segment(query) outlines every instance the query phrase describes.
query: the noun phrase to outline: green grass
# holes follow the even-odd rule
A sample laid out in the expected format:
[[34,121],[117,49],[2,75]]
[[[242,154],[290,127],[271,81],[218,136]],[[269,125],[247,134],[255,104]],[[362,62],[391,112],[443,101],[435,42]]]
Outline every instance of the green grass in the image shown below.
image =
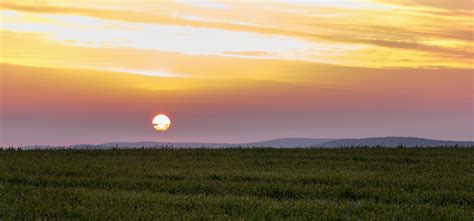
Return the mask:
[[278,219],[303,220],[345,220],[349,219],[380,220],[472,220],[474,216],[474,148],[418,148],[414,149],[400,148],[389,149],[375,148],[349,148],[345,149],[193,149],[73,150],[0,151],[0,220],[63,219],[124,220],[136,219],[145,220],[151,219],[172,220],[192,219],[271,220]]

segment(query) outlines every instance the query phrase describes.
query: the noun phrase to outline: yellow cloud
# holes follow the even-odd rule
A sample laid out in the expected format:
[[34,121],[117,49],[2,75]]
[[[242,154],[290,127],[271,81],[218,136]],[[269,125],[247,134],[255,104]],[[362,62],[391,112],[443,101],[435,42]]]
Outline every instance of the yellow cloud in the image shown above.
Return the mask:
[[[118,62],[110,61],[105,65],[99,62],[66,60],[73,51],[81,51],[85,48],[96,48],[95,60],[108,60],[100,57],[118,49],[142,51],[154,51],[153,59],[168,60],[174,52],[196,60],[200,57],[223,57],[246,58],[240,62],[249,62],[255,59],[281,61],[286,60],[335,64],[343,66],[351,66],[379,68],[388,67],[432,67],[471,68],[473,53],[473,28],[471,12],[425,7],[418,4],[395,4],[382,1],[367,0],[361,1],[348,0],[326,1],[275,1],[271,3],[218,1],[210,1],[203,4],[186,1],[169,1],[157,3],[144,0],[133,2],[122,0],[112,4],[108,1],[46,1],[45,5],[34,1],[27,2],[5,1],[1,3],[2,32],[3,44],[1,61],[6,63],[25,64],[41,64],[48,66],[99,68],[109,70],[134,70],[138,73],[163,73],[174,72],[168,63],[156,62],[156,65],[140,66],[134,61],[151,59],[146,57],[130,59]],[[25,41],[33,41],[39,38],[44,44],[58,50],[50,53],[48,48],[33,45],[29,49],[23,46]],[[229,66],[217,64],[211,68],[224,72]],[[53,61],[46,54],[57,58]]]

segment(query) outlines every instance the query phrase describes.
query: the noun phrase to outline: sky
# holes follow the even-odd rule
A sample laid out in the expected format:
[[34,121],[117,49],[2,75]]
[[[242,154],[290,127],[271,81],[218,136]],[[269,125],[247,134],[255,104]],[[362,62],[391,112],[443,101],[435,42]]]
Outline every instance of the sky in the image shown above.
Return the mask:
[[[115,141],[158,141],[247,142],[284,137],[347,138],[397,136],[421,137],[448,140],[474,140],[474,21],[474,5],[472,0],[334,0],[213,1],[91,0],[1,0],[0,5],[0,146],[94,144]],[[151,121],[160,112],[171,117],[171,127],[165,132],[154,131]]]

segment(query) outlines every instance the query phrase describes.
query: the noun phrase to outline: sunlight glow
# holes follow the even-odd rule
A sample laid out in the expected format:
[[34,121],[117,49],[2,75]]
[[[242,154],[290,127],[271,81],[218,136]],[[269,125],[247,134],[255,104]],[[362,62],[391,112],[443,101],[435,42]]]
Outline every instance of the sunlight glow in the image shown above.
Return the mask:
[[179,26],[109,21],[81,16],[69,15],[40,15],[34,16],[44,21],[25,25],[27,21],[16,13],[5,13],[5,22],[1,29],[8,31],[42,34],[51,40],[64,44],[85,47],[113,47],[118,48],[125,47],[137,49],[175,52],[190,55],[211,55],[253,57],[259,56],[246,56],[245,52],[265,52],[263,58],[287,59],[292,60],[303,59],[306,54],[311,54],[311,50],[314,48],[312,43],[304,40],[291,38],[286,36],[272,35],[266,35],[248,32],[233,31],[205,28],[185,27]]
[[213,9],[228,9],[228,7],[225,3],[216,1],[202,0],[177,0],[175,1],[182,4],[186,4],[197,7]]
[[147,70],[127,69],[118,69],[110,68],[104,67],[106,68],[95,67],[95,69],[107,71],[109,71],[121,73],[127,73],[141,75],[145,76],[164,77],[186,77],[190,75],[188,75],[172,73],[164,71],[151,71]]

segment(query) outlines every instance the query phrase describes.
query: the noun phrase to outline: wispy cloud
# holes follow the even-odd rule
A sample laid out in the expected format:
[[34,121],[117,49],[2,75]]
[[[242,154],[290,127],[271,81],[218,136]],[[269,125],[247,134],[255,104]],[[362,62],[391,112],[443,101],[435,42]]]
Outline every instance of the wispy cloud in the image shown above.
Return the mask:
[[[54,1],[50,4],[40,5],[7,1],[0,4],[4,13],[15,11],[22,17],[29,17],[19,23],[8,16],[2,16],[2,31],[24,31],[47,36],[49,40],[80,47],[128,47],[140,50],[156,50],[182,53],[190,55],[203,55],[234,56],[267,59],[284,59],[332,63],[348,66],[381,67],[389,66],[408,67],[471,67],[474,47],[473,34],[472,13],[469,8],[462,10],[457,9],[468,6],[467,1],[455,2],[456,8],[444,7],[448,1],[437,0],[433,4],[439,8],[423,6],[421,1],[398,1],[394,2],[367,0],[362,2],[350,0],[332,1],[276,1],[271,4],[253,3],[222,2],[214,1],[204,2],[185,1],[156,3],[143,1],[140,8],[126,1],[120,1],[112,7],[108,7],[104,2],[99,2],[95,5],[72,1],[67,3]],[[99,26],[88,24],[78,27],[79,21],[100,22]],[[132,11],[121,10],[130,5]],[[385,58],[384,62],[380,62],[381,55]],[[408,59],[400,59],[400,57],[411,57]],[[145,40],[141,36],[148,36]]]
[[410,6],[417,5],[421,5],[444,9],[453,10],[461,10],[465,11],[474,10],[474,2],[471,0],[457,0],[453,1],[445,0],[428,0],[430,1],[424,0],[385,0],[386,3],[407,5]]

